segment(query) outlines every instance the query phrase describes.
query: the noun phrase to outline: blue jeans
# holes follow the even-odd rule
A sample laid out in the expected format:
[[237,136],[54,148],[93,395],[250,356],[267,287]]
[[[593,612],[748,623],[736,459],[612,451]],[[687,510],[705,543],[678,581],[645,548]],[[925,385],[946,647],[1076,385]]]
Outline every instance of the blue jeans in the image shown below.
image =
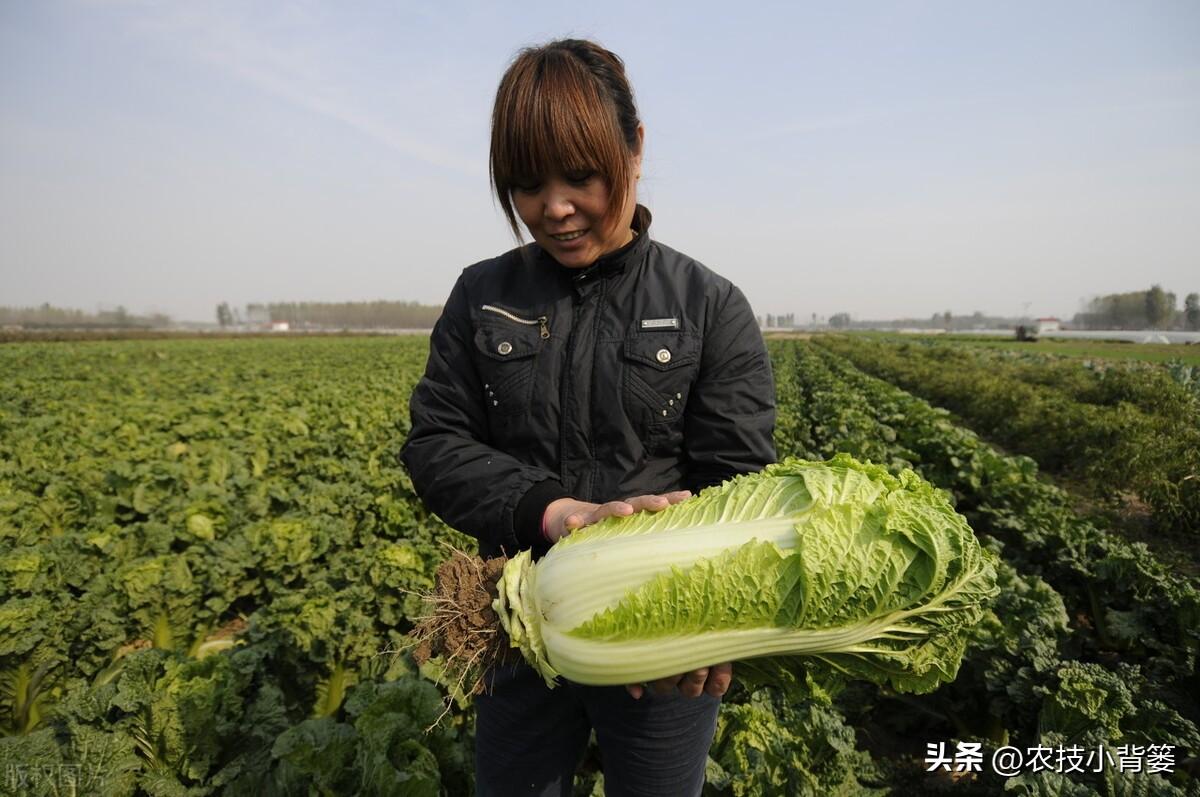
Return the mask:
[[591,729],[595,729],[602,762],[606,795],[659,797],[699,795],[703,785],[707,755],[713,739],[720,700],[706,695],[688,699],[677,692],[661,697],[648,690],[639,701],[632,698],[623,687],[589,687],[565,682],[550,690],[534,670],[522,663],[493,669],[486,678],[490,693],[476,697],[476,794],[480,797],[508,797],[512,795],[571,796],[574,774],[585,752]]

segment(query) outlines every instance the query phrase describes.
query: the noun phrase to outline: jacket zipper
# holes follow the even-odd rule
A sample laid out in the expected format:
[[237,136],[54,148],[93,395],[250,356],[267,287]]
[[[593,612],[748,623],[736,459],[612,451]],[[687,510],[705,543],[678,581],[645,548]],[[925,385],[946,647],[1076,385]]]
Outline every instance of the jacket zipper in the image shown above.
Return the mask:
[[[571,399],[574,380],[563,378],[560,384],[559,443],[559,452],[567,451],[567,410]],[[572,322],[568,332],[566,344],[565,362],[568,368],[573,367],[573,361],[576,339],[576,335],[582,310],[582,303],[577,299],[573,302],[572,317]],[[561,480],[563,484],[567,484],[567,460],[560,455],[559,462]]]
[[[599,469],[599,462],[597,457],[595,427],[595,418],[594,413],[588,420],[588,446],[592,464],[588,485],[589,495],[595,495],[594,489]],[[599,337],[601,310],[605,304],[608,281],[602,278],[600,282],[595,315],[593,325],[593,363],[595,356],[596,342]]]
[[526,325],[535,325],[539,326],[539,334],[542,339],[548,339],[550,335],[548,324],[548,317],[543,315],[535,319],[527,319],[519,317],[508,311],[498,307],[486,304],[480,309],[498,314],[514,322]]

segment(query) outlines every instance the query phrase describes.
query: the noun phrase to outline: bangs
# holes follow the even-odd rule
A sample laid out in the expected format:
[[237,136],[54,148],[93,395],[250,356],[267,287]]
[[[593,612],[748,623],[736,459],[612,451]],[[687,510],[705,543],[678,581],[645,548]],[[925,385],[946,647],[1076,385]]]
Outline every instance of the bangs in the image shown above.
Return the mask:
[[607,98],[596,78],[571,53],[552,51],[522,53],[506,73],[498,89],[492,122],[490,173],[492,185],[516,236],[521,237],[510,194],[518,186],[552,174],[592,171],[605,178],[611,198],[604,222],[611,225],[623,205],[630,173],[630,153],[622,134],[614,105]]

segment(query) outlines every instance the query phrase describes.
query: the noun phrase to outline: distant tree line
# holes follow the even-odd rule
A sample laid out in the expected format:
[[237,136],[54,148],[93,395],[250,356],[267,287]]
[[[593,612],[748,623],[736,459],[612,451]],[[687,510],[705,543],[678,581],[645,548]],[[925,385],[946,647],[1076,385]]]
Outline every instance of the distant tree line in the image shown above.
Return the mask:
[[[1069,325],[1076,329],[1119,330],[1155,329],[1200,331],[1200,293],[1190,293],[1185,297],[1183,310],[1178,310],[1176,295],[1155,284],[1148,290],[1106,295],[1093,298],[1083,311],[1075,315]],[[971,315],[955,315],[949,309],[925,319],[855,320],[846,311],[829,315],[827,325],[835,329],[897,329],[910,328],[943,329],[950,331],[969,331],[975,329],[1003,329],[1029,323],[1031,319],[989,316],[977,311]],[[817,318],[814,313],[812,326],[817,326]]]
[[1086,329],[1177,329],[1200,330],[1200,295],[1194,292],[1187,295],[1182,313],[1177,308],[1176,295],[1163,289],[1160,285],[1154,285],[1148,290],[1104,295],[1092,299],[1083,310],[1074,317],[1073,325]]
[[370,302],[302,302],[258,303],[246,305],[244,314],[224,303],[217,306],[217,321],[222,326],[247,324],[252,325],[286,322],[291,328],[302,329],[336,328],[341,329],[431,329],[442,313],[442,306],[402,301],[374,301]]
[[36,307],[0,307],[0,326],[17,326],[28,329],[141,329],[162,328],[170,325],[171,319],[166,314],[135,315],[128,312],[124,306],[118,306],[115,310],[90,313],[76,309],[53,307],[48,302]]
[[764,316],[757,316],[758,326],[773,329],[786,329],[796,327],[794,312],[785,314],[767,314]]
[[[988,316],[978,310],[969,315],[954,315],[949,309],[926,318],[868,319],[854,320],[848,312],[840,312],[830,315],[827,322],[828,326],[834,329],[944,329],[948,331],[967,331],[985,329],[1011,329],[1026,319],[997,316]],[[814,313],[814,327],[818,324]]]

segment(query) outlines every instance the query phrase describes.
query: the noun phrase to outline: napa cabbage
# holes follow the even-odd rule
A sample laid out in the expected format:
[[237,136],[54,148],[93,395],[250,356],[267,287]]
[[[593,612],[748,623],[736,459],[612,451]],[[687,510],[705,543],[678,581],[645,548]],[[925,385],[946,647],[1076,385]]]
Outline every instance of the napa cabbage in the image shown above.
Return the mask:
[[789,459],[757,473],[740,476],[663,511],[609,519],[564,538],[536,563],[526,550],[506,563],[493,606],[513,645],[552,686],[558,675],[582,684],[605,685],[643,682],[730,660],[804,656],[846,674],[906,692],[926,692],[955,677],[966,646],[967,630],[981,619],[987,601],[997,593],[994,555],[982,549],[965,520],[953,510],[945,495],[908,469],[894,477],[882,468],[840,454],[826,463]]

